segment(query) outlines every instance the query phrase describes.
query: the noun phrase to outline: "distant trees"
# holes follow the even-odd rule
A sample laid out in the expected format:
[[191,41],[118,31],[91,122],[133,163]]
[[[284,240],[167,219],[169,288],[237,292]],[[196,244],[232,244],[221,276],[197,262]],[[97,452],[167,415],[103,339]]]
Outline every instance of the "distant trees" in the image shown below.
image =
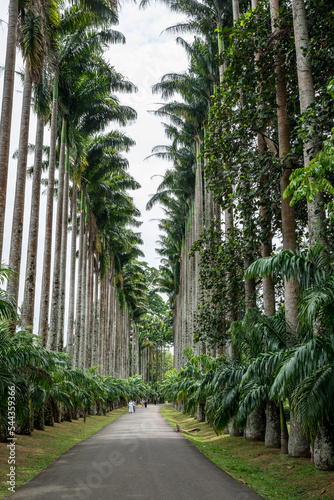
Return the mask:
[[[331,176],[333,109],[332,76],[328,70],[333,58],[332,15],[323,2],[312,0],[291,2],[272,0],[268,2],[165,2],[171,9],[187,16],[187,21],[168,29],[174,33],[195,33],[193,43],[176,40],[185,47],[189,56],[189,69],[181,75],[166,75],[155,87],[168,102],[155,112],[170,121],[165,130],[173,145],[153,150],[154,154],[167,157],[174,162],[174,170],[168,172],[150,203],[160,202],[168,215],[160,224],[164,234],[160,237],[163,275],[173,304],[174,319],[175,367],[184,370],[172,376],[165,386],[170,400],[171,384],[176,383],[173,398],[185,403],[185,409],[195,414],[205,405],[207,417],[218,430],[244,428],[263,429],[263,440],[277,444],[294,456],[309,454],[313,447],[316,467],[334,469],[333,450],[331,390],[316,404],[310,400],[331,371],[327,348],[332,334],[331,317],[332,297],[331,272],[328,266],[333,252],[333,226],[331,217],[333,188]],[[286,438],[285,410],[288,401],[291,412],[289,447]],[[190,158],[180,177],[179,145],[184,158]],[[188,197],[182,221],[179,205],[186,193]],[[181,182],[197,173],[191,190]],[[197,151],[190,140],[191,135],[199,138]],[[173,96],[182,96],[182,102],[170,101]],[[195,308],[193,299],[198,293],[200,298]],[[195,275],[198,286],[192,281]]]

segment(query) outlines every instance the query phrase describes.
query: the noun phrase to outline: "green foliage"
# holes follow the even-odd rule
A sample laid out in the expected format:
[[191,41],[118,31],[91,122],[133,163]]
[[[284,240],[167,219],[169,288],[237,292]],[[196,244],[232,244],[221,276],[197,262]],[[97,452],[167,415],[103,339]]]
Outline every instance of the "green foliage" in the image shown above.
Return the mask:
[[191,256],[198,250],[200,255],[200,281],[206,297],[200,306],[195,333],[197,340],[204,339],[214,344],[221,345],[227,337],[230,324],[228,317],[244,309],[243,261],[244,247],[242,234],[236,227],[229,232],[229,238],[225,239],[223,233],[215,229],[215,223],[203,231],[200,239],[193,246]]
[[[323,144],[323,149],[316,154],[315,158],[311,160],[306,168],[300,168],[295,170],[290,177],[290,184],[284,194],[285,198],[292,195],[291,204],[294,205],[301,199],[306,198],[309,203],[313,202],[319,192],[329,193],[330,197],[327,207],[333,220],[333,215],[334,203],[332,200],[334,193],[333,181],[334,167],[334,128],[332,134]],[[328,94],[334,99],[334,79],[329,82],[328,89]]]

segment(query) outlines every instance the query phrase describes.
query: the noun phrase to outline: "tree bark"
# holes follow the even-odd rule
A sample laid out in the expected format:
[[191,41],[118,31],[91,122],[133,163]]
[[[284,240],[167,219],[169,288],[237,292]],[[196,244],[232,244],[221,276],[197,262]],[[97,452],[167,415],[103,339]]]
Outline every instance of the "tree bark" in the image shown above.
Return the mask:
[[93,332],[93,366],[97,365],[99,361],[98,360],[98,334],[99,328],[98,305],[98,301],[99,287],[98,272],[97,265],[94,271],[95,280],[94,278],[94,309]]
[[40,306],[39,329],[39,335],[41,335],[43,339],[43,343],[46,344],[48,332],[49,305],[51,270],[52,235],[54,192],[54,182],[56,158],[57,123],[58,93],[58,81],[55,77],[51,125],[50,148],[49,169],[48,180],[47,199],[46,214],[44,250],[42,281]]
[[290,433],[288,447],[288,451],[290,456],[295,457],[301,457],[310,458],[310,442],[303,434],[299,425],[294,418],[293,414],[294,413],[290,412]]
[[68,212],[69,190],[69,146],[67,145],[66,151],[65,170],[64,179],[62,219],[62,235],[61,244],[60,267],[60,276],[59,299],[59,315],[58,322],[57,345],[57,349],[60,353],[63,351],[65,331],[64,332],[65,320],[65,307],[66,285],[67,252],[68,226]]
[[29,128],[32,90],[32,79],[26,63],[23,94],[19,146],[16,185],[14,204],[13,220],[11,237],[9,261],[9,266],[17,273],[10,277],[8,281],[7,290],[12,296],[17,307],[18,305],[19,281],[21,260],[24,212],[27,159],[28,150]]
[[0,177],[1,181],[0,186],[0,262],[2,259],[2,253],[4,230],[6,203],[7,185],[10,143],[10,138],[12,118],[12,113],[14,89],[16,55],[17,33],[18,11],[18,0],[10,0],[9,7],[8,27],[6,47],[6,54],[1,114],[0,133]]
[[[290,150],[290,135],[289,120],[287,108],[287,98],[286,83],[284,67],[284,59],[280,51],[276,56],[275,66],[276,80],[276,90],[277,112],[279,140],[279,156],[282,166],[282,172],[280,184],[281,188],[281,204],[282,220],[283,248],[295,252],[296,250],[296,232],[295,213],[294,208],[290,206],[291,197],[283,200],[283,194],[289,184],[289,178],[292,171],[291,162],[288,157]],[[285,306],[285,316],[287,321],[293,330],[297,329],[298,319],[298,285],[297,280],[293,280],[289,281],[285,280],[284,286]],[[280,28],[277,24],[277,17],[279,10],[279,0],[270,0],[270,5],[272,24],[272,31],[275,35],[280,32]]]
[[254,409],[247,418],[246,428],[245,431],[245,435],[246,439],[253,441],[265,441],[266,418],[264,409],[261,407]]
[[266,419],[265,442],[265,446],[273,448],[280,448],[281,444],[281,435],[280,416],[280,412],[279,407],[276,406],[273,401],[268,401],[266,408]]
[[78,273],[76,307],[75,332],[74,358],[75,360],[75,367],[80,369],[79,362],[80,353],[81,333],[81,323],[82,291],[82,269],[83,255],[84,237],[85,217],[85,213],[83,203],[83,191],[81,194],[81,207],[80,218],[79,241],[79,250]]
[[314,462],[316,469],[329,471],[334,470],[334,421],[332,413],[327,421],[327,418],[317,432],[314,444]]
[[88,280],[87,303],[87,309],[86,342],[86,368],[89,369],[92,365],[92,359],[93,325],[93,294],[94,290],[93,283],[93,263],[94,255],[92,247],[92,243],[89,247],[88,260]]
[[[309,42],[309,38],[306,14],[305,4],[304,0],[292,0],[294,35],[297,63],[297,69],[300,105],[300,110],[302,114],[306,111],[308,107],[316,102],[312,71],[311,61],[307,55],[307,49]],[[314,202],[308,204],[308,220],[309,226],[310,244],[313,245],[323,235],[324,211],[324,207],[323,194],[319,192]],[[304,156],[304,167],[308,166],[310,161],[315,155],[318,149],[317,142],[317,136],[305,141],[303,146]]]
[[83,369],[85,365],[85,345],[86,339],[85,337],[86,331],[85,327],[86,323],[86,306],[87,284],[87,255],[88,229],[85,223],[85,230],[83,244],[82,274],[81,297],[81,321],[80,330],[81,334],[80,339],[79,369]]
[[36,279],[37,248],[38,244],[39,217],[42,165],[44,129],[44,119],[39,118],[37,125],[35,151],[34,167],[32,187],[31,206],[27,256],[27,260],[25,280],[25,286],[21,322],[23,327],[33,326],[34,320],[35,289]]
[[58,194],[57,213],[56,226],[55,247],[54,258],[53,275],[52,296],[51,303],[50,326],[48,336],[48,349],[55,351],[57,350],[58,327],[59,311],[60,282],[61,262],[62,232],[63,217],[62,216],[63,212],[64,190],[65,157],[66,145],[66,121],[63,119],[59,165],[58,188]]
[[72,230],[70,266],[70,283],[69,306],[68,320],[67,333],[67,353],[71,356],[73,365],[73,361],[74,349],[73,350],[74,343],[74,317],[75,295],[75,285],[76,263],[76,251],[77,229],[77,187],[73,182],[72,191],[71,210]]
[[233,16],[233,20],[236,21],[239,19],[240,15],[239,4],[239,0],[232,0]]

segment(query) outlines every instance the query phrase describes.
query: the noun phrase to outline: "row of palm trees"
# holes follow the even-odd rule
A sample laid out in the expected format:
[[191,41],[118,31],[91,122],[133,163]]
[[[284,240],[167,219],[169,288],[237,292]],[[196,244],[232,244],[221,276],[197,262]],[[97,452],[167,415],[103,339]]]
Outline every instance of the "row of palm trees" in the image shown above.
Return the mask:
[[[277,256],[256,261],[249,269],[248,276],[258,276],[282,272],[285,277],[296,276],[300,287],[304,292],[300,304],[300,328],[297,334],[286,320],[284,307],[272,316],[266,316],[256,308],[248,309],[243,319],[231,324],[231,340],[233,348],[231,357],[222,356],[215,358],[205,355],[195,356],[193,350],[184,350],[188,360],[183,370],[171,372],[161,387],[167,400],[183,401],[185,410],[201,418],[205,417],[218,433],[228,429],[231,435],[238,435],[244,430],[246,439],[264,441],[267,447],[281,448],[283,454],[288,452],[293,456],[308,456],[312,453],[316,467],[325,470],[332,470],[332,456],[326,445],[333,440],[333,421],[331,416],[333,411],[333,295],[332,290],[333,272],[330,254],[319,244],[309,250],[295,254],[286,250]],[[324,335],[313,336],[313,327],[315,318],[324,329]],[[290,437],[294,438],[293,442],[287,438],[287,419],[290,423]],[[287,411],[288,407],[292,410],[291,415]],[[298,429],[299,424],[303,434]]]
[[[2,289],[0,302],[0,441],[6,441],[9,427],[8,398],[10,393],[15,404],[15,433],[29,435],[34,429],[43,430],[45,426],[53,426],[55,422],[70,421],[81,417],[85,419],[87,414],[103,414],[125,404],[126,400],[133,399],[148,398],[152,392],[149,385],[144,383],[139,375],[128,378],[119,378],[111,375],[103,376],[98,374],[98,366],[85,370],[73,367],[71,358],[67,353],[47,350],[42,344],[42,337],[33,335],[25,329],[20,330],[13,335],[9,327],[11,321],[17,320],[16,307],[10,294]],[[0,275],[1,286],[14,272],[7,268],[2,268]]]
[[[331,207],[333,190],[330,165],[332,158],[333,93],[330,67],[334,42],[331,29],[332,15],[322,3],[315,0],[245,2],[231,1],[176,2],[164,1],[173,10],[187,15],[187,21],[168,29],[175,33],[196,33],[193,43],[177,38],[189,55],[189,69],[186,73],[165,75],[155,88],[168,102],[155,112],[167,120],[166,133],[173,143],[169,146],[156,148],[152,154],[173,160],[173,164],[148,206],[160,201],[167,216],[161,222],[161,288],[169,291],[174,314],[175,366],[180,372],[173,397],[187,402],[187,408],[201,413],[206,402],[206,416],[220,430],[235,418],[237,427],[243,427],[247,416],[249,426],[264,439],[264,407],[268,422],[278,422],[288,398],[291,411],[289,453],[294,456],[311,452],[303,431],[315,443],[315,461],[318,468],[334,469],[332,385],[327,382],[332,375],[331,347],[333,296],[331,259],[333,249],[332,224],[327,211]],[[197,356],[195,364],[187,364],[187,347],[194,349]],[[275,441],[287,451],[285,434]],[[207,369],[205,354],[225,356],[210,360]],[[182,101],[170,100],[181,95]],[[249,338],[254,330],[258,337]]]
[[[122,76],[103,56],[110,43],[125,43],[125,36],[111,28],[118,22],[116,2],[74,0],[66,4],[52,0],[42,0],[34,3],[11,0],[9,4],[9,16],[0,139],[1,173],[0,200],[1,206],[0,237],[2,250],[9,153],[9,135],[14,87],[15,49],[17,40],[25,65],[20,133],[17,160],[17,177],[10,245],[9,266],[15,272],[9,275],[7,290],[18,308],[19,285],[25,289],[19,325],[25,328],[35,328],[48,350],[62,352],[65,344],[74,368],[88,368],[100,364],[100,373],[126,377],[130,374],[130,318],[145,300],[134,263],[141,254],[138,212],[128,191],[141,187],[127,171],[128,163],[123,155],[135,142],[119,130],[110,130],[111,126],[124,126],[137,118],[135,110],[120,103],[114,92],[135,92],[137,87]],[[30,222],[25,276],[20,276],[25,190],[29,148],[28,140],[30,116],[32,107],[37,115],[36,141],[33,148],[34,156]],[[35,304],[35,298],[39,221],[45,216],[45,236],[41,296],[40,304]],[[47,184],[46,214],[40,214],[41,185]],[[51,122],[50,146],[44,146],[44,129]],[[69,228],[72,235],[70,245],[70,263],[67,262]],[[39,307],[39,325],[34,325],[35,310]],[[65,324],[65,301],[69,302],[67,326]],[[70,280],[70,294],[66,297],[66,282]],[[41,179],[46,165],[48,180]],[[55,228],[53,213],[55,205],[57,209]],[[15,331],[16,320],[10,328]],[[142,304],[141,314],[146,311]]]

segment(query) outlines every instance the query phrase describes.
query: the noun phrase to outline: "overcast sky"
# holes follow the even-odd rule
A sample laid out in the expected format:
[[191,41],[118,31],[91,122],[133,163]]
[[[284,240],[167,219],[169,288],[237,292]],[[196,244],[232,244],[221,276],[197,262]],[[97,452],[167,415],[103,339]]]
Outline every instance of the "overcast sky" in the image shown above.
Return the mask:
[[[151,177],[163,175],[168,163],[152,158],[145,161],[154,146],[168,143],[159,117],[155,117],[148,111],[158,108],[159,96],[151,94],[151,86],[159,81],[162,75],[171,72],[181,72],[187,68],[187,60],[183,49],[176,44],[173,36],[160,33],[166,28],[180,21],[180,17],[167,11],[165,7],[154,2],[152,6],[142,10],[131,2],[127,2],[122,7],[119,17],[120,21],[119,26],[114,27],[125,35],[127,41],[125,45],[112,45],[106,55],[112,65],[139,88],[137,94],[120,96],[122,102],[135,108],[138,114],[137,123],[126,128],[126,133],[136,141],[136,145],[127,156],[130,163],[130,172],[141,185],[141,189],[133,193],[136,205],[141,212],[143,224],[140,229],[144,241],[143,250],[147,262],[152,266],[158,267],[159,259],[155,249],[159,233],[157,220],[164,214],[157,206],[149,212],[145,212],[145,206],[151,194],[155,193],[161,177]],[[8,262],[10,237],[16,176],[16,161],[11,159],[9,171],[3,261]],[[18,147],[18,137],[20,122],[22,91],[22,86],[19,75],[16,76],[11,143],[11,156]],[[37,269],[37,293],[35,322],[38,322],[39,299],[43,253],[46,196],[43,196],[41,205],[40,240]],[[21,273],[24,273],[26,258],[26,248],[29,224],[29,214],[31,199],[31,181],[27,183]],[[6,23],[0,25],[0,66],[4,67],[7,28]],[[8,0],[0,0],[0,19],[8,21]],[[36,119],[32,117],[31,122],[29,142],[35,143]],[[17,72],[24,70],[21,58],[17,57]],[[0,98],[2,101],[3,72],[0,72]],[[23,299],[23,291],[21,286],[19,304]],[[47,130],[45,142],[49,142],[49,134]]]

